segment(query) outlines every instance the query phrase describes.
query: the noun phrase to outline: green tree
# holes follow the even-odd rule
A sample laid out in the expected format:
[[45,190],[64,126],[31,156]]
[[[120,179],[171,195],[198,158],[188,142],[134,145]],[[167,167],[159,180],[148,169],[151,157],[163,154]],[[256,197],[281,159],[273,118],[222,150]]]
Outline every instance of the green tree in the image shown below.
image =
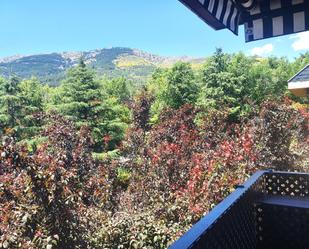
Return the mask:
[[307,65],[309,64],[309,52],[305,52],[307,53],[302,54],[297,58],[295,60],[292,64],[293,72],[293,74],[295,74]]
[[160,68],[155,71],[152,76],[147,86],[147,90],[148,89],[151,95],[153,95],[155,100],[151,106],[151,114],[150,123],[157,123],[159,120],[159,116],[162,111],[167,107],[177,109],[183,105],[187,103],[193,104],[196,102],[199,88],[197,78],[190,64],[182,62],[177,62],[172,68],[168,69],[164,69]]
[[130,112],[128,108],[120,103],[118,99],[114,97],[106,97],[99,107],[97,109],[97,115],[90,119],[88,124],[92,129],[92,134],[98,150],[102,150],[104,148],[110,150],[114,149],[123,139],[127,128],[130,121]]
[[213,56],[209,58],[209,59],[206,63],[207,67],[204,69],[206,69],[205,73],[207,74],[214,73],[218,73],[226,71],[228,66],[230,57],[229,56],[228,54],[225,54],[221,48],[217,48]]
[[292,73],[292,69],[291,65],[286,58],[281,58],[271,57],[266,59],[260,59],[251,64],[251,67],[248,71],[248,86],[250,98],[258,105],[263,102],[267,98],[279,98],[287,93],[287,80],[291,77]]
[[103,148],[104,136],[110,136],[109,144],[110,144],[109,148],[112,147],[121,140],[124,135],[126,125],[129,119],[129,113],[127,108],[119,103],[118,99],[114,97],[109,97],[103,93],[102,86],[99,81],[95,79],[95,75],[93,71],[87,68],[83,60],[81,60],[78,66],[73,68],[68,71],[66,79],[62,83],[60,91],[54,91],[57,93],[55,109],[75,121],[78,127],[86,125],[92,129],[92,136],[95,141],[95,145],[98,150]]
[[32,78],[21,81],[20,85],[19,86],[20,90],[19,93],[24,107],[24,111],[27,113],[39,112],[43,111],[43,98],[44,94],[43,91],[43,87],[39,80],[37,78],[33,77]]
[[108,96],[116,97],[121,103],[126,103],[132,99],[132,91],[133,89],[132,82],[123,77],[119,77],[121,78],[116,78],[111,80],[107,80],[103,81],[103,85],[104,91]]
[[43,112],[43,106],[44,94],[42,85],[37,78],[33,77],[26,80],[21,81],[19,88],[19,97],[21,104],[21,113],[22,119],[21,117],[22,123],[21,121],[22,129],[22,138],[30,138],[33,136],[35,136],[40,128],[40,123],[34,116],[34,114]]
[[20,81],[17,77],[14,76],[9,79],[10,80],[0,79],[0,127],[2,131],[5,128],[12,128],[16,130],[17,131],[19,127],[20,109],[21,104],[19,94],[18,96],[19,91],[19,87]]
[[62,87],[61,92],[60,105],[57,106],[57,109],[62,113],[78,121],[79,125],[87,125],[89,120],[95,116],[98,112],[98,108],[101,104],[102,95],[99,82],[95,80],[95,76],[94,72],[88,69],[85,64],[83,60],[81,60],[78,66],[73,68],[68,71],[66,79],[62,83],[61,87]]
[[176,109],[187,103],[195,103],[197,97],[198,87],[195,81],[195,76],[190,64],[189,63],[177,62],[166,74],[162,74],[167,78],[163,80],[163,86],[159,91],[157,95],[159,101],[163,101],[165,105]]
[[229,108],[232,115],[240,115],[247,107],[245,100],[245,86],[247,78],[244,71],[237,64],[241,62],[245,64],[243,55],[239,55],[235,58],[223,53],[221,49],[217,49],[215,53],[205,64],[202,70],[202,90],[200,94],[198,103],[207,109],[212,108],[220,109],[221,108]]
[[167,77],[168,69],[158,68],[157,68],[152,75],[151,78],[148,83],[146,89],[153,95],[155,100],[154,101],[151,106],[150,111],[150,123],[157,123],[159,120],[159,116],[162,111],[167,105],[164,101],[164,97],[163,93],[165,93],[167,88]]
[[287,81],[292,74],[293,68],[291,64],[286,58],[279,58],[275,57],[265,58],[260,58],[251,56],[247,56],[242,53],[232,54],[233,55],[224,54],[221,49],[217,49],[213,56],[206,61],[201,73],[201,78],[203,89],[199,97],[199,104],[208,108],[216,108],[218,109],[223,107],[230,108],[231,114],[238,116],[249,114],[253,106],[258,105],[268,98],[279,98],[287,93]]

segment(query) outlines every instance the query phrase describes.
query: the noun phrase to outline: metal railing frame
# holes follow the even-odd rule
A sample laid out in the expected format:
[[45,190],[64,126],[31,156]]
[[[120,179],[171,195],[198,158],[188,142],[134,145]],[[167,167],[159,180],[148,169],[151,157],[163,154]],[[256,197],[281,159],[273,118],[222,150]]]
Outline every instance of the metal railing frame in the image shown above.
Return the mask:
[[173,249],[187,249],[195,247],[207,232],[216,225],[217,222],[244,196],[252,186],[265,176],[267,174],[276,174],[284,176],[294,176],[292,175],[302,176],[300,175],[308,176],[308,174],[304,173],[282,172],[269,170],[262,171],[258,171],[254,174],[242,185],[236,186],[236,189],[221,202],[210,211],[207,215],[202,218],[190,229],[181,237],[168,248]]

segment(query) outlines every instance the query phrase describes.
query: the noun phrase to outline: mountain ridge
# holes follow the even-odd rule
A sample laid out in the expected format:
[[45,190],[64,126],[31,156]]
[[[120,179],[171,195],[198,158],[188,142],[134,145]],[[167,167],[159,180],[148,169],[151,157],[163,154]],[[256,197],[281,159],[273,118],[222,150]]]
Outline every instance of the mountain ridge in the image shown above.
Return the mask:
[[105,48],[86,51],[72,51],[48,53],[29,55],[16,55],[0,58],[0,75],[7,77],[13,74],[23,78],[28,78],[32,76],[36,76],[44,83],[57,86],[65,75],[66,70],[74,66],[79,62],[80,58],[84,59],[86,64],[95,70],[100,76],[115,77],[119,77],[123,76],[138,82],[140,83],[145,81],[157,67],[168,67],[178,61],[189,62],[193,62],[197,64],[202,64],[205,58],[198,58],[186,56],[173,57],[171,56],[162,56],[146,52],[142,50],[123,47],[114,47],[110,48]]

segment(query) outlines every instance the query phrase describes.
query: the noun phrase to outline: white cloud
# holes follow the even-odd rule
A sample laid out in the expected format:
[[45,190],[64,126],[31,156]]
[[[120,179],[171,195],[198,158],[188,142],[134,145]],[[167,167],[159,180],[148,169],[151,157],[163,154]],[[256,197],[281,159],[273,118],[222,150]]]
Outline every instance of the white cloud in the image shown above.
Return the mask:
[[267,44],[266,44],[260,47],[255,47],[250,51],[252,55],[254,55],[261,56],[266,55],[272,52],[274,48],[273,44],[269,43]]
[[295,40],[292,44],[292,48],[296,51],[305,50],[309,49],[309,32],[302,32],[304,33],[299,33],[290,37],[290,39],[295,39]]

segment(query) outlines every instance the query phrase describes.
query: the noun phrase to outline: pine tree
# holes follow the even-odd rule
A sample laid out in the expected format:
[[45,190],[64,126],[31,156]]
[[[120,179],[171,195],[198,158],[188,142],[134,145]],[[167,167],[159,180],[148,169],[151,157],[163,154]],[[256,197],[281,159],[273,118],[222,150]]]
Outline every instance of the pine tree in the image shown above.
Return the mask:
[[228,108],[233,118],[241,113],[247,106],[244,102],[245,98],[244,94],[246,81],[245,72],[245,68],[240,68],[237,66],[244,59],[242,56],[232,57],[222,52],[222,49],[217,49],[213,56],[206,62],[202,70],[202,90],[199,97],[199,105],[208,108],[206,109],[213,108],[219,109],[224,108]]
[[104,136],[109,135],[112,137],[110,142],[114,145],[120,141],[123,137],[129,114],[127,108],[120,104],[117,98],[113,97],[110,97],[103,93],[102,85],[95,79],[95,75],[93,71],[87,68],[85,63],[82,59],[78,66],[69,70],[66,79],[62,82],[60,95],[55,109],[75,121],[78,127],[86,125],[92,129],[92,135],[97,148],[102,148]]
[[57,107],[62,113],[78,121],[80,125],[87,125],[89,120],[95,118],[98,110],[96,109],[100,106],[102,99],[102,95],[99,82],[95,80],[95,75],[93,71],[89,70],[86,65],[82,58],[78,66],[73,68],[68,71],[66,79],[62,83],[62,89],[61,104]]
[[21,125],[21,138],[30,138],[36,135],[40,128],[40,122],[35,118],[35,114],[43,112],[43,89],[42,85],[37,78],[32,77],[32,78],[27,80],[23,80],[20,84],[19,89],[20,89],[19,93],[19,97],[21,104],[21,114],[22,118]]
[[8,80],[4,79],[0,79],[0,128],[3,132],[4,129],[12,129],[16,131],[18,131],[20,122],[19,117],[20,119],[20,111],[21,105],[20,98],[18,94],[19,92],[19,87],[20,81],[15,75]]

